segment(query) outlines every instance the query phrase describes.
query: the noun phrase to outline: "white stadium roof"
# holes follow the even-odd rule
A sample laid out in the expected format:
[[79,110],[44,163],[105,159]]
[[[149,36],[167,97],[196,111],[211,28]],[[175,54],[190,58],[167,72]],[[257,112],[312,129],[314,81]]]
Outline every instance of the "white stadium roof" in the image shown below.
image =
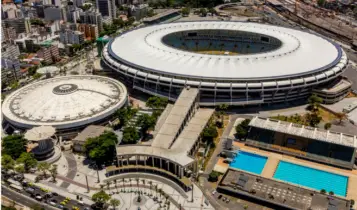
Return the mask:
[[[183,22],[157,25],[146,27],[131,31],[115,38],[108,46],[108,53],[117,60],[129,66],[139,69],[143,69],[162,74],[196,78],[228,79],[245,79],[252,80],[260,78],[283,78],[297,76],[330,69],[340,61],[343,53],[340,47],[325,39],[317,35],[301,31],[275,26],[254,23],[236,22],[224,22],[206,21],[204,22]],[[261,34],[277,38],[282,42],[282,46],[275,50],[263,53],[240,55],[214,55],[200,54],[193,52],[185,51],[171,47],[162,42],[162,38],[166,35],[176,32],[192,30],[235,30]]]
[[2,106],[2,111],[5,118],[12,124],[19,127],[26,128],[43,125],[53,126],[57,129],[63,129],[81,126],[98,121],[111,115],[125,104],[127,97],[127,91],[125,86],[116,80],[110,78],[98,76],[71,76],[59,77],[43,80],[26,86],[14,92],[7,97]]

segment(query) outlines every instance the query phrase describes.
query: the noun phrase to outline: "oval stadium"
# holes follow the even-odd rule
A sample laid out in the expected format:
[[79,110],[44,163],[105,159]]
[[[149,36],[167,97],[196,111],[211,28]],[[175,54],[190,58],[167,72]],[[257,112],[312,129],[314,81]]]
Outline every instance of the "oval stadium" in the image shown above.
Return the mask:
[[102,59],[106,66],[119,73],[121,80],[125,81],[129,86],[150,94],[166,97],[175,101],[184,86],[200,89],[200,105],[211,106],[222,104],[237,105],[266,104],[292,101],[307,98],[313,91],[324,99],[326,103],[333,103],[346,95],[351,84],[346,79],[340,78],[348,62],[345,52],[338,44],[316,34],[281,27],[262,24],[245,22],[200,21],[202,22],[182,22],[156,25],[141,28],[121,34],[106,45],[103,50]]
[[8,124],[4,128],[10,127],[14,129],[24,130],[43,125],[46,126],[53,126],[60,133],[76,133],[81,129],[90,124],[102,124],[108,122],[115,111],[125,105],[127,98],[127,91],[125,86],[117,80],[105,77],[88,75],[74,76],[66,76],[43,80],[35,83],[30,84],[12,93],[6,97],[2,105],[2,112],[5,120]]

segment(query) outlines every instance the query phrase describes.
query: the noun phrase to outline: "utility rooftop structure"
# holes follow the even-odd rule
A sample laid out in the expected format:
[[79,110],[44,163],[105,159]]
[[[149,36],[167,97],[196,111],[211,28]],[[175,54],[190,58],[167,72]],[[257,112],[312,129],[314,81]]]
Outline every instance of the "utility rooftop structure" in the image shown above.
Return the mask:
[[107,122],[113,113],[127,102],[127,91],[125,86],[116,80],[105,77],[95,76],[82,76],[71,76],[59,77],[43,80],[26,86],[14,92],[7,97],[2,106],[2,111],[4,118],[9,124],[5,128],[9,126],[15,129],[23,130],[42,125],[52,126],[56,129],[58,133],[65,133],[82,129],[89,124],[97,123],[100,124]]
[[303,158],[351,169],[353,167],[357,146],[357,137],[353,135],[349,135],[311,127],[292,123],[265,118],[256,117],[251,120],[249,126],[251,127],[246,141],[246,144],[264,149],[266,149],[288,154]]
[[[102,57],[107,66],[120,73],[122,79],[137,89],[155,95],[166,97],[173,101],[177,99],[182,89],[186,85],[200,90],[200,104],[209,106],[222,104],[241,105],[269,103],[291,101],[308,97],[314,89],[318,89],[334,81],[339,80],[348,62],[345,52],[340,46],[316,34],[275,26],[253,23],[237,22],[204,21],[202,22],[182,22],[149,26],[134,30],[120,35],[107,44],[104,48]],[[335,94],[343,95],[347,94],[348,88]],[[320,56],[323,51],[325,56]],[[337,96],[335,100],[340,100]]]

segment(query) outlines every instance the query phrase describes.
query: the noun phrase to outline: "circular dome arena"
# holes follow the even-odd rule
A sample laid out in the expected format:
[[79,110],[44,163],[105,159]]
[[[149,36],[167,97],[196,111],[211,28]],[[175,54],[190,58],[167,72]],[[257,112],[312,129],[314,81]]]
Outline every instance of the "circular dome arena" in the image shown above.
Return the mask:
[[116,80],[110,78],[98,76],[89,76],[81,75],[79,76],[70,76],[58,77],[37,82],[26,86],[14,92],[7,97],[3,103],[2,108],[2,112],[5,120],[11,124],[14,128],[23,129],[28,129],[37,126],[53,126],[58,131],[65,130],[69,131],[75,129],[83,127],[89,124],[106,122],[114,112],[125,104],[127,99],[127,91],[125,86]]
[[288,28],[247,22],[203,21],[205,22],[182,22],[156,25],[141,28],[120,35],[107,44],[103,50],[103,60],[107,66],[120,73],[121,77],[135,88],[151,94],[163,96],[173,100],[177,97],[183,87],[188,86],[201,89],[200,104],[205,105],[214,105],[226,103],[233,105],[257,104],[289,101],[307,97],[313,89],[323,86],[338,78],[343,72],[348,62],[346,55],[340,46],[318,35]]

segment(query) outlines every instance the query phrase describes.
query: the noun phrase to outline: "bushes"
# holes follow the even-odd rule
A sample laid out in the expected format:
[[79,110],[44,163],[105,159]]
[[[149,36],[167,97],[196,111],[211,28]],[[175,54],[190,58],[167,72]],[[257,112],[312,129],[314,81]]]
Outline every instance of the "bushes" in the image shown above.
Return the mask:
[[213,182],[217,182],[220,175],[220,173],[216,171],[212,171],[209,175],[208,181]]
[[326,123],[324,126],[325,131],[326,130],[329,130],[331,127],[331,123]]
[[241,122],[241,123],[237,125],[235,129],[236,129],[236,137],[239,137],[237,138],[242,139],[246,137],[248,132],[249,127],[250,119],[245,119],[245,120]]

